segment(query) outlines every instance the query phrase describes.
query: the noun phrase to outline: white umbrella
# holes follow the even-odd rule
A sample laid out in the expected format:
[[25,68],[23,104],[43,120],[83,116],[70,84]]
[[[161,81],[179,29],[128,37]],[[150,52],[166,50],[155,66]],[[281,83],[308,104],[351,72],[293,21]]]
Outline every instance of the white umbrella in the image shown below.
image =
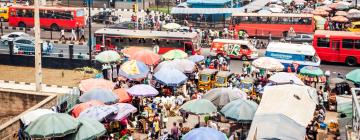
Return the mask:
[[271,14],[272,12],[268,10],[263,9],[257,12],[259,14]]
[[281,13],[283,10],[280,8],[269,8],[270,11],[274,13]]
[[281,64],[279,60],[273,58],[267,57],[261,57],[257,59],[252,62],[252,65],[258,68],[267,69],[265,70],[274,71],[282,71],[284,68],[285,67]]
[[334,3],[333,2],[329,0],[326,0],[322,2],[322,4],[327,5]]
[[44,115],[52,113],[57,113],[49,109],[37,109],[29,112],[28,112],[22,116],[20,118],[24,125],[26,126],[30,124],[30,123],[34,121],[38,118]]
[[306,85],[293,73],[280,72],[278,73],[277,73],[273,75],[269,78],[270,81],[278,84],[283,83],[290,83],[291,81],[295,84],[302,85]]
[[176,23],[169,23],[167,24],[166,24],[162,27],[169,30],[176,29],[178,29],[182,26]]

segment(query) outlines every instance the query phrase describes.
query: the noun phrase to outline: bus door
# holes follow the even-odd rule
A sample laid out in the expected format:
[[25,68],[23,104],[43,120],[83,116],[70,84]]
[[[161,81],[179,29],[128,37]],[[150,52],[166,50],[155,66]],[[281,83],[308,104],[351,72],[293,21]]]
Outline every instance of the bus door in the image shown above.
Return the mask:
[[184,42],[184,50],[188,55],[192,55],[195,54],[194,47],[192,43],[193,42]]
[[330,43],[331,48],[330,50],[332,55],[329,56],[331,60],[329,60],[335,62],[339,60],[340,54],[340,46],[341,40],[339,39],[330,39],[331,41],[330,40],[331,45]]
[[115,50],[115,45],[113,43],[113,38],[109,37],[106,37],[105,43],[106,49],[107,50]]

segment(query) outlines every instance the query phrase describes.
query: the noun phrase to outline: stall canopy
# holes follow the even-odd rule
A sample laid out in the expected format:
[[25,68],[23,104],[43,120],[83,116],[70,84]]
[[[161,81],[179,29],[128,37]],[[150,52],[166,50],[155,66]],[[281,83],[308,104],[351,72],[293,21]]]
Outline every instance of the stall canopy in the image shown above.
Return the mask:
[[308,89],[306,86],[292,85],[280,85],[276,86],[270,86],[265,88],[263,97],[257,110],[250,129],[249,133],[248,138],[267,139],[305,139],[306,131],[306,127],[310,122],[313,118],[313,113],[314,113],[316,104],[311,98],[308,93]]
[[245,10],[241,8],[185,8],[173,7],[171,10],[171,14],[229,14],[242,12]]

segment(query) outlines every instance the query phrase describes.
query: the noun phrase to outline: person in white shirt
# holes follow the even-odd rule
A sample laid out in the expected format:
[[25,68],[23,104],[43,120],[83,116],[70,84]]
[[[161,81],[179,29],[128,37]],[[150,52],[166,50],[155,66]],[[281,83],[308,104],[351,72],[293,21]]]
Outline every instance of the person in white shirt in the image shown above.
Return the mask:
[[329,108],[328,104],[329,106],[328,101],[329,94],[328,91],[326,91],[322,93],[323,99],[323,103],[325,108],[328,109]]
[[77,41],[75,40],[77,40],[76,36],[75,29],[72,29],[71,31],[72,37],[71,35],[71,40]]
[[211,128],[218,130],[218,127],[216,123],[215,123],[211,120],[207,121],[209,122],[209,125],[207,125]]
[[63,38],[66,42],[65,32],[64,29],[61,29],[61,36],[59,40],[60,42]]

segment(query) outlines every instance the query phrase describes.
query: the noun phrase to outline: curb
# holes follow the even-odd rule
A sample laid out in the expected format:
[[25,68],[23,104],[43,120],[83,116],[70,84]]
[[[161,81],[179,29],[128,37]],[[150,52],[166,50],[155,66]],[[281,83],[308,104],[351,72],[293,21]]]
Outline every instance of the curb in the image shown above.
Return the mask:
[[88,43],[86,42],[80,42],[66,41],[51,40],[42,40],[48,42],[55,44],[66,44],[71,45],[69,44],[78,45],[85,45]]
[[[25,85],[35,85],[35,83],[20,82],[16,81],[1,80],[0,79],[0,83],[8,83],[12,84]],[[72,89],[76,87],[63,86],[59,85],[52,85],[42,84],[42,86],[49,87],[57,88]]]

